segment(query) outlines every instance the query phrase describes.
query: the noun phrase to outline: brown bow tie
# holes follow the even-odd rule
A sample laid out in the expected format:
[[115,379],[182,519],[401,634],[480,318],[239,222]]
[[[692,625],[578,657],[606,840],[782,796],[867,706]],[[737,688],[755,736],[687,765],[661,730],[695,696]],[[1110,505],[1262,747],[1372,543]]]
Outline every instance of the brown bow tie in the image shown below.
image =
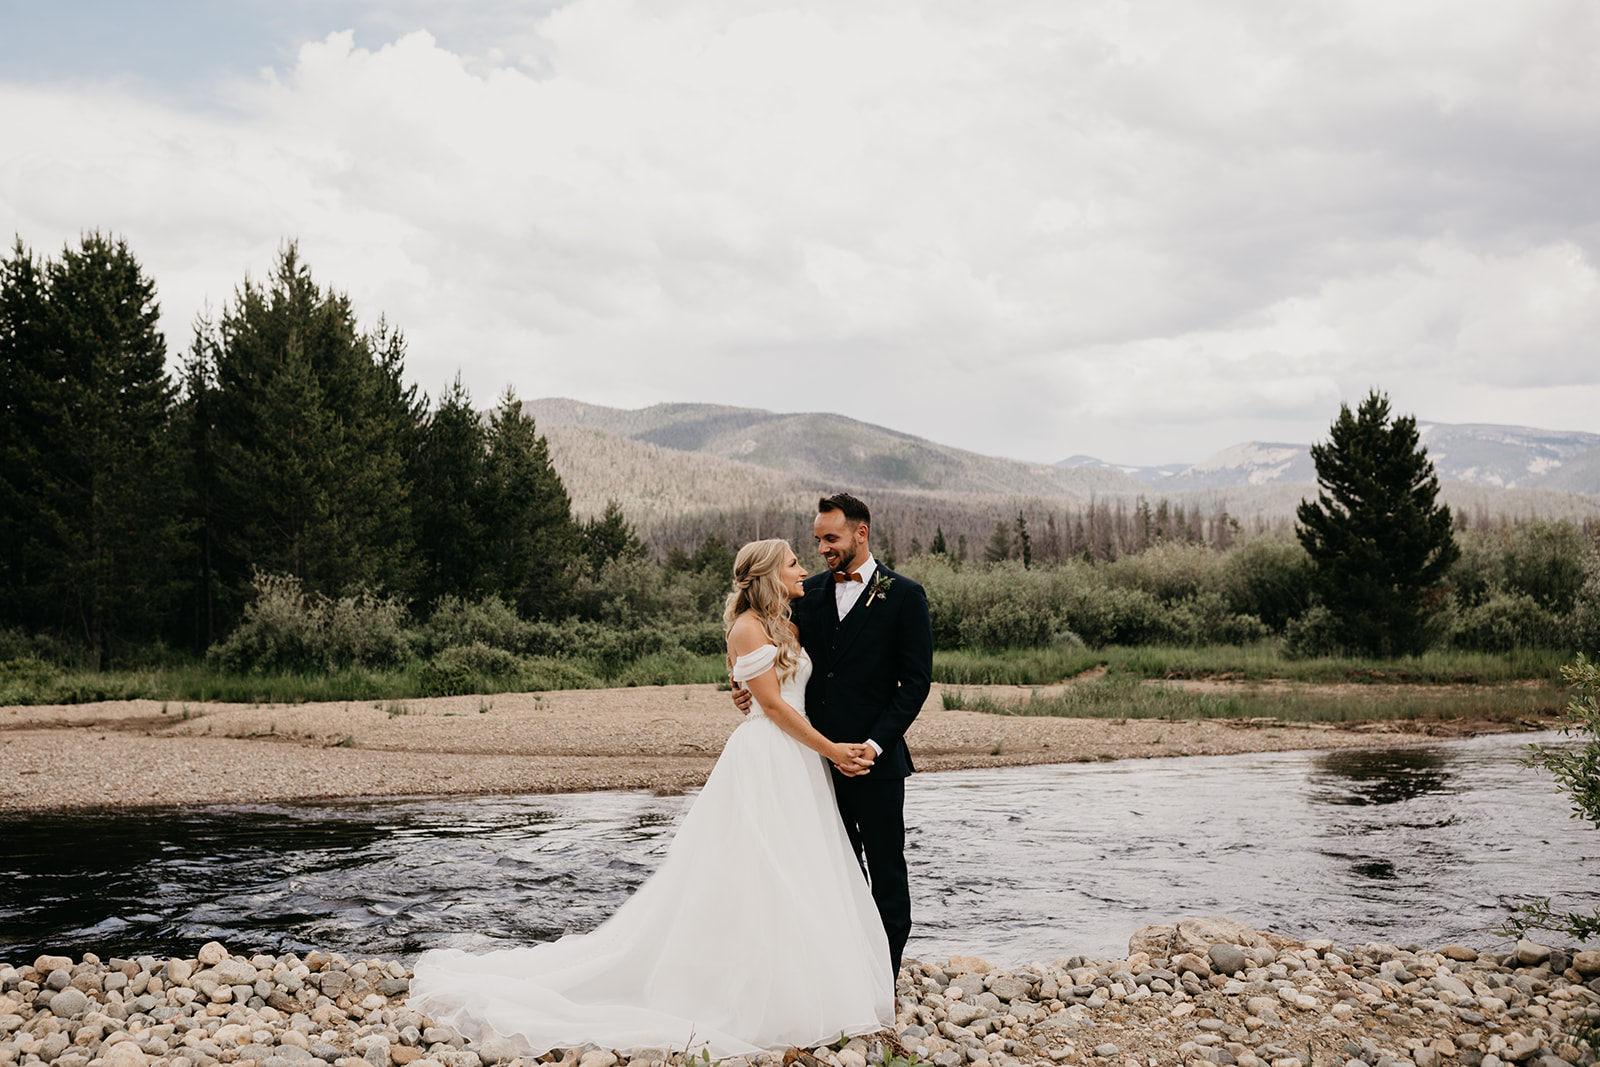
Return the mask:
[[844,573],[835,572],[833,578],[836,583],[856,582],[860,583],[865,581],[858,570],[854,572]]

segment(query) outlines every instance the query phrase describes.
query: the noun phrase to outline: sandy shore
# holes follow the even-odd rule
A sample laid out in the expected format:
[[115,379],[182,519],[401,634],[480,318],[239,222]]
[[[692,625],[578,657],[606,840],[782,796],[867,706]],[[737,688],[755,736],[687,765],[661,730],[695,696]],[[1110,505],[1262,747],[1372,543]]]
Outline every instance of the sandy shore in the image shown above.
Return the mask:
[[[701,785],[738,718],[727,693],[709,684],[350,703],[254,705],[134,701],[0,708],[0,810],[17,810],[429,794],[568,792],[604,789],[677,790]],[[1497,723],[1388,722],[1313,726],[1221,720],[1188,721],[1039,718],[944,710],[937,685],[907,738],[920,771],[1062,762],[1389,745],[1505,729]],[[1020,702],[1029,698],[1029,688],[964,686],[964,693]]]

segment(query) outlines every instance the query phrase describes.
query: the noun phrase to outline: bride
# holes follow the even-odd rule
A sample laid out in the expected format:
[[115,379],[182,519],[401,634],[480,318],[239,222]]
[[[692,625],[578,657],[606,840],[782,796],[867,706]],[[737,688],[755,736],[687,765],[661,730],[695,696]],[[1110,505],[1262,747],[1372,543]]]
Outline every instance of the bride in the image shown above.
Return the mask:
[[838,813],[825,758],[849,773],[863,773],[872,750],[828,741],[804,718],[804,693],[811,666],[790,620],[789,599],[800,597],[806,572],[786,541],[767,540],[748,543],[738,553],[724,615],[732,677],[750,688],[756,704],[729,739],[700,795],[685,815],[661,867],[605,922],[591,933],[475,955],[452,949],[426,951],[415,966],[408,1006],[475,1039],[509,1037],[525,1055],[590,1044],[612,1050],[708,1050],[713,1057],[743,1055],[875,1032],[894,1023],[887,937]]

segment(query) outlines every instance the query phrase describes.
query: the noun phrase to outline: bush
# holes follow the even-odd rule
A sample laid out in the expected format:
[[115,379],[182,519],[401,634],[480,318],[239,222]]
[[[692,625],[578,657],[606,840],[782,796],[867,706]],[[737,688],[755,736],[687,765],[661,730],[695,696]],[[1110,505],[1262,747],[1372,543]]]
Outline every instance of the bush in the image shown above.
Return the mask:
[[1063,618],[1064,624],[1093,648],[1113,644],[1131,645],[1161,642],[1168,632],[1165,607],[1151,593],[1135,588],[1101,588],[1079,589],[1064,607]]
[[0,661],[15,660],[37,660],[63,667],[72,668],[84,667],[88,657],[82,647],[47,634],[30,634],[18,627],[0,628]]
[[1284,655],[1292,659],[1303,659],[1344,655],[1345,649],[1338,621],[1331,611],[1321,605],[1314,605],[1288,623],[1285,630]]
[[238,672],[274,670],[324,670],[342,666],[378,667],[395,665],[410,655],[410,639],[404,628],[407,612],[398,597],[383,598],[365,590],[333,600],[319,594],[307,598],[298,578],[288,575],[269,575],[258,572],[252,581],[257,597],[245,608],[242,621],[232,634],[209,650],[206,657],[214,666]]
[[1451,642],[1455,647],[1468,651],[1501,652],[1519,648],[1559,647],[1565,640],[1563,620],[1529,595],[1500,592],[1492,595],[1481,603],[1458,611],[1455,618]]
[[1221,590],[1234,614],[1256,616],[1271,633],[1282,633],[1290,620],[1302,615],[1311,604],[1312,571],[1309,556],[1295,538],[1268,535],[1251,538],[1221,556],[1219,562]]
[[427,647],[436,653],[448,648],[465,647],[477,644],[514,652],[522,652],[537,641],[532,634],[539,625],[523,620],[512,606],[496,595],[486,596],[475,603],[452,595],[440,597],[422,633]]
[[1580,649],[1590,654],[1600,648],[1600,554],[1590,553],[1585,560],[1585,579],[1575,597],[1571,618],[1572,630],[1571,637]]
[[593,688],[600,684],[592,674],[568,662],[542,657],[526,657],[480,643],[443,649],[423,667],[417,684],[423,696],[448,696],[511,690],[530,691]]
[[1106,584],[1142,590],[1162,602],[1177,602],[1217,590],[1221,583],[1220,555],[1207,546],[1164,540],[1137,554],[1123,557],[1103,566]]

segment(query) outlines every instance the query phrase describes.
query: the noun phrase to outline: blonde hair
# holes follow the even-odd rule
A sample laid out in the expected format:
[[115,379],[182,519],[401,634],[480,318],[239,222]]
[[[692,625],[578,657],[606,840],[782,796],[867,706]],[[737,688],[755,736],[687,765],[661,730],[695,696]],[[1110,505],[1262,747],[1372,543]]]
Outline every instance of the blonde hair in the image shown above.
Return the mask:
[[723,617],[725,634],[730,631],[736,619],[747,611],[755,614],[766,635],[778,650],[775,666],[780,680],[792,678],[798,668],[801,648],[790,624],[791,614],[789,596],[778,573],[793,553],[790,545],[781,538],[748,542],[738,551],[733,568],[733,590],[726,599]]

